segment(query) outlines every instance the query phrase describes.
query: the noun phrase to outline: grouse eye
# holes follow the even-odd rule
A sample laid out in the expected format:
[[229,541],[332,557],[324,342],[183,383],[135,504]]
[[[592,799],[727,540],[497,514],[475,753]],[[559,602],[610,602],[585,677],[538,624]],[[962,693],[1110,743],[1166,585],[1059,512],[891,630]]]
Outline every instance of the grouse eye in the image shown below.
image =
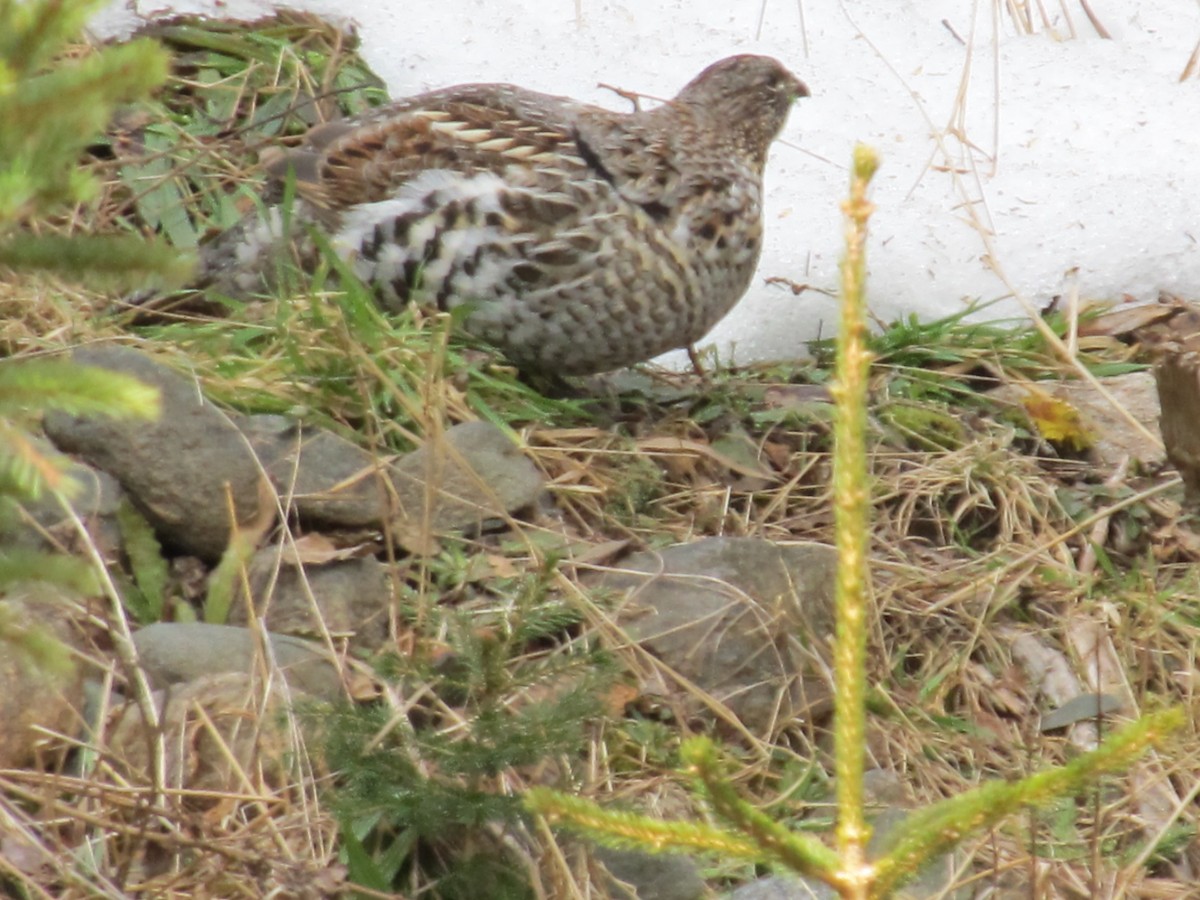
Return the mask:
[[765,76],[761,83],[767,92],[772,95],[790,93],[790,87],[789,80],[784,74],[777,71],[772,71]]

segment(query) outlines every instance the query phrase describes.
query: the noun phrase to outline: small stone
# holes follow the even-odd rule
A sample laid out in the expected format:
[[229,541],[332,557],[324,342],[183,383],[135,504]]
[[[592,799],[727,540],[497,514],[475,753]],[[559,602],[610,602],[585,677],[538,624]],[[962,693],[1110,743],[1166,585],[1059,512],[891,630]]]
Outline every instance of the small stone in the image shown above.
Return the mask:
[[380,528],[389,518],[390,502],[386,479],[387,463],[338,435],[279,416],[256,415],[239,419],[237,423],[254,448],[278,494],[303,522],[313,525],[347,529]]
[[[917,876],[896,890],[893,895],[898,900],[923,900],[930,897],[938,897],[947,900],[969,900],[974,894],[969,886],[951,889],[956,880],[956,872],[963,866],[964,854],[960,849],[954,849],[936,857],[920,870]],[[891,806],[870,817],[873,832],[868,848],[868,857],[874,859],[882,855],[889,844],[908,832],[906,824],[913,810],[898,806]]]
[[[427,441],[416,451],[398,460],[392,467],[392,478],[402,519],[414,527],[428,526],[433,533],[456,531],[479,525],[484,521],[534,504],[544,489],[545,479],[538,469],[500,429],[486,421],[464,422]],[[430,485],[437,486],[437,492],[430,497]]]
[[[334,560],[321,564],[309,563],[302,566],[289,558],[288,547],[276,545],[258,550],[248,566],[248,582],[253,600],[254,615],[262,618],[271,633],[304,637],[319,637],[326,631],[334,638],[349,637],[351,646],[369,650],[377,649],[386,639],[390,596],[386,567],[373,557]],[[245,625],[248,613],[246,599],[243,595],[230,609],[228,625]]]
[[[117,559],[121,549],[121,535],[116,516],[117,510],[125,494],[120,485],[111,475],[82,461],[65,458],[67,463],[64,473],[70,486],[63,492],[70,508],[81,521],[88,537],[104,560]],[[37,499],[23,504],[25,512],[38,528],[20,526],[7,534],[5,539],[23,546],[46,549],[75,548],[82,540],[72,519],[54,494],[47,492]],[[57,456],[58,452],[47,444],[44,451]]]
[[[248,628],[200,623],[156,623],[134,633],[134,642],[141,665],[154,687],[165,687],[195,680],[207,675],[231,672],[246,675],[260,670],[260,649],[255,635]],[[337,667],[330,661],[320,645],[291,636],[268,634],[271,645],[271,654],[290,686],[320,699],[335,701],[345,696]]]

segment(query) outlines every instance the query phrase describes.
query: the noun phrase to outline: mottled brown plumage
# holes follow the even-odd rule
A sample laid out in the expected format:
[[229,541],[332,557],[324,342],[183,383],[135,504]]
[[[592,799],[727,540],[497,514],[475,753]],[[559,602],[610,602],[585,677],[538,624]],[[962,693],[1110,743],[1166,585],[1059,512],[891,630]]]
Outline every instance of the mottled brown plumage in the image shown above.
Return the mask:
[[[460,85],[398,101],[355,121],[314,128],[304,148],[270,160],[268,168],[278,178],[293,170],[300,202],[291,219],[316,221],[329,233],[334,247],[390,308],[415,300],[447,308],[471,303],[466,329],[499,347],[518,367],[557,375],[594,373],[628,365],[695,342],[728,312],[749,286],[762,247],[761,181],[769,145],[781,129],[794,99],[809,95],[805,86],[772,58],[743,54],[708,67],[672,100],[648,111],[622,114],[505,84]],[[268,214],[217,245],[205,265],[215,289],[244,293],[260,278],[264,247],[281,242],[278,214]]]

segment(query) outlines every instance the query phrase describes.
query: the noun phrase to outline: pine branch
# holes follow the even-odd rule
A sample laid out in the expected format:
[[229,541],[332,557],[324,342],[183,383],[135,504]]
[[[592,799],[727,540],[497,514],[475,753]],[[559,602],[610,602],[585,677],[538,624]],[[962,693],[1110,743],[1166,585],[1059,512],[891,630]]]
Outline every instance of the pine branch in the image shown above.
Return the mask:
[[6,61],[9,71],[15,73],[30,72],[48,65],[61,46],[80,33],[93,13],[103,5],[103,0],[51,0],[47,2],[14,2],[10,0],[0,0],[0,20],[6,27],[0,30],[0,57]]
[[[80,171],[76,164],[84,148],[107,123],[115,106],[147,95],[167,77],[166,55],[152,41],[137,41],[130,44],[104,49],[73,64],[64,64],[41,74],[7,58],[0,70],[0,224],[16,222],[39,213],[54,203],[84,201],[94,189],[94,180]],[[14,16],[11,10],[0,8],[0,32]]]
[[193,272],[194,260],[166,244],[132,236],[106,235],[40,235],[18,233],[0,241],[0,265],[17,270],[44,270],[80,282],[86,281],[91,288],[128,290],[151,287],[172,288],[184,284]]
[[0,363],[0,417],[14,417],[52,409],[75,415],[135,416],[141,418],[155,418],[159,410],[159,390],[131,376],[98,367],[79,365],[66,359],[54,358]]
[[604,844],[647,852],[697,851],[754,862],[762,860],[763,852],[754,842],[742,836],[707,825],[681,821],[666,821],[630,812],[607,810],[590,801],[546,788],[531,788],[524,796],[526,808],[547,818],[552,824],[563,823]]
[[0,586],[7,586],[15,583],[36,581],[47,582],[73,588],[84,594],[96,592],[98,588],[96,574],[84,560],[67,557],[57,553],[29,550],[11,550],[0,552]]
[[838,854],[813,837],[792,831],[742,799],[720,764],[714,745],[707,738],[693,738],[683,744],[680,755],[696,776],[715,811],[742,834],[750,836],[758,848],[759,858],[770,857],[800,874],[813,876],[832,882],[839,867]]
[[66,461],[59,455],[47,452],[47,448],[37,442],[25,431],[0,417],[0,494],[14,494],[20,498],[37,500],[46,489],[69,495],[77,489],[75,483],[65,475]]

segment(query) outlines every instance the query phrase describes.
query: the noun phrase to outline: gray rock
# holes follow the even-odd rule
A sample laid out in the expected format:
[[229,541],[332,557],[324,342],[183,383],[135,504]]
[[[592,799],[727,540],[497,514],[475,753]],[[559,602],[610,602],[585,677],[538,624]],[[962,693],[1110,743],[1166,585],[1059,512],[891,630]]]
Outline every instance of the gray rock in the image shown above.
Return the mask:
[[[114,516],[120,503],[123,493],[119,484],[110,474],[76,460],[71,460],[65,471],[66,476],[75,487],[67,491],[67,498],[72,509],[84,520],[96,517]],[[67,517],[62,508],[53,497],[46,495],[26,505],[26,509],[39,524],[52,529],[59,527]]]
[[608,883],[608,895],[615,900],[696,900],[706,895],[706,886],[695,863],[689,857],[671,854],[654,854],[596,846],[593,850],[593,856],[601,862],[615,881]]
[[[889,895],[896,900],[924,900],[931,897],[943,897],[947,900],[968,900],[973,895],[970,886],[948,891],[955,879],[956,866],[962,862],[961,853],[949,853],[937,858],[923,869],[916,877]],[[772,876],[742,885],[727,896],[727,900],[837,900],[838,895],[835,890],[816,879],[796,876]],[[873,833],[867,854],[873,859],[881,852],[889,837],[902,829],[910,811],[906,809],[890,808],[872,818]]]
[[[198,623],[157,623],[135,632],[134,641],[141,664],[154,688],[194,681],[204,676],[227,672],[247,674],[259,670],[259,649],[254,635],[248,628]],[[337,667],[329,660],[320,645],[291,636],[268,634],[273,658],[292,687],[318,698],[333,701],[345,696]]]
[[181,551],[212,561],[219,559],[233,534],[226,493],[232,497],[237,527],[243,527],[271,516],[269,495],[256,460],[242,436],[224,414],[201,396],[195,383],[137,351],[118,345],[79,348],[71,355],[75,362],[129,374],[161,390],[161,415],[153,422],[131,418],[79,417],[50,412],[45,419],[45,431],[60,449],[78,455],[118,479],[164,542]]
[[[374,557],[334,560],[322,564],[308,563],[301,566],[291,560],[288,547],[275,545],[258,551],[250,562],[247,579],[256,616],[264,617],[267,629],[273,633],[307,637],[322,635],[322,625],[332,636],[351,636],[351,646],[374,650],[386,640],[390,594],[386,568]],[[230,608],[229,625],[240,625],[247,622],[247,606],[244,595]]]
[[901,807],[911,805],[911,795],[897,774],[892,770],[874,767],[865,770],[863,774],[863,789],[865,802],[870,807],[896,806]]
[[832,547],[813,543],[783,545],[752,538],[713,538],[628,557],[617,570],[591,580],[596,587],[627,592],[616,617],[628,635],[674,670],[726,705],[752,731],[767,736],[790,724],[795,718],[823,715],[829,708],[829,687],[812,664],[812,652],[826,654],[833,630],[833,590],[836,554]]
[[499,428],[481,421],[458,424],[426,442],[421,448],[388,465],[349,441],[328,432],[304,429],[279,417],[252,416],[240,424],[262,460],[278,493],[289,500],[302,522],[340,528],[380,528],[387,522],[402,532],[420,530],[433,534],[461,530],[536,502],[544,487],[544,477]]

